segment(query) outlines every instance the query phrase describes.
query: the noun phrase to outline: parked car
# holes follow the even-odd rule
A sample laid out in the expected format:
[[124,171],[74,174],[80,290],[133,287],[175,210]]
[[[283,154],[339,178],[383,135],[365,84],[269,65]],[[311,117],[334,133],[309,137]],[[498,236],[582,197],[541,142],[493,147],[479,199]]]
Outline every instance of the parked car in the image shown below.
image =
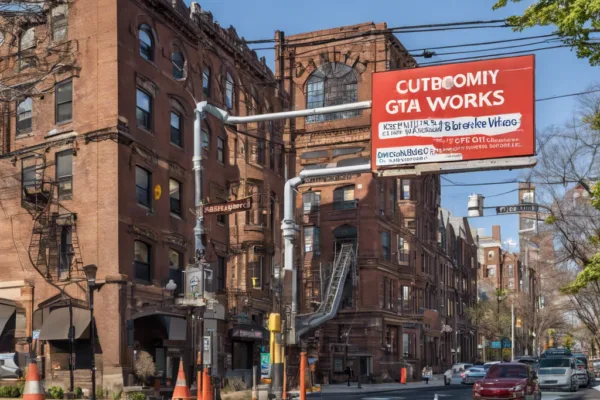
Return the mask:
[[577,369],[576,374],[578,378],[580,387],[588,387],[590,383],[590,378],[588,374],[588,372],[583,361],[579,359],[576,359],[576,367]]
[[542,389],[546,388],[551,389],[563,389],[575,392],[579,389],[579,379],[577,375],[576,362],[573,356],[553,356],[542,358],[540,361],[540,365],[538,373],[540,378],[539,380],[539,384]]
[[478,381],[484,378],[485,376],[487,371],[482,367],[484,366],[473,366],[466,371],[465,371],[464,375],[462,378],[462,383],[465,384],[473,384]]
[[524,399],[541,400],[541,394],[537,379],[537,374],[527,364],[513,362],[511,363],[500,363],[491,366],[482,380],[477,382],[473,385],[472,396],[472,400],[492,399]]
[[2,353],[0,356],[0,379],[17,379],[22,376],[22,372],[19,366],[18,367],[17,353]]
[[596,378],[600,377],[600,360],[592,360],[593,371]]
[[501,363],[500,361],[494,361],[492,362],[488,362],[483,365],[483,367],[485,370],[486,371],[493,365]]
[[449,385],[453,383],[461,383],[463,377],[461,375],[474,365],[473,364],[467,363],[456,363],[449,369],[444,373],[444,384]]
[[590,369],[589,363],[588,359],[586,355],[582,353],[573,353],[573,356],[576,358],[577,362],[577,368],[580,369],[585,369],[586,372],[588,377],[587,380],[587,384],[584,386],[588,386],[595,382],[595,379],[596,375],[594,371]]

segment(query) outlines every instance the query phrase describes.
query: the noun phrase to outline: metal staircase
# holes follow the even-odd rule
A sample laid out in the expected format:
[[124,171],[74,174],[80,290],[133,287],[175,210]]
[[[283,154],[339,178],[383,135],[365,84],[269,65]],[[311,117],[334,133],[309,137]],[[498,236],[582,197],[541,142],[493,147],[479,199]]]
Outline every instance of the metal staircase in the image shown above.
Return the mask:
[[83,278],[81,249],[76,231],[76,225],[77,215],[68,210],[60,204],[58,193],[58,183],[44,180],[45,160],[36,171],[37,178],[35,182],[23,186],[22,206],[30,212],[34,221],[28,251],[30,260],[39,273],[49,281],[56,282],[63,282],[75,278]]
[[355,260],[354,255],[354,246],[350,243],[344,243],[342,246],[335,260],[331,277],[325,295],[322,299],[321,303],[315,312],[307,315],[299,315],[296,322],[297,326],[297,336],[299,337],[307,331],[314,328],[335,317],[340,304],[347,276]]

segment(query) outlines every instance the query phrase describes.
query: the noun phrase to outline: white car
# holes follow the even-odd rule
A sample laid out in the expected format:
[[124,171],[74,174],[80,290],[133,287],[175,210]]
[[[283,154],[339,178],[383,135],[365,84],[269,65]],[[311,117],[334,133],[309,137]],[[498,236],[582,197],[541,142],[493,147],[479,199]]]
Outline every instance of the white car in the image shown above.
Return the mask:
[[[467,363],[456,363],[449,369],[444,373],[444,381],[445,385],[457,384],[461,384],[464,377],[464,373],[473,366],[473,364]],[[463,374],[463,376],[460,375]]]

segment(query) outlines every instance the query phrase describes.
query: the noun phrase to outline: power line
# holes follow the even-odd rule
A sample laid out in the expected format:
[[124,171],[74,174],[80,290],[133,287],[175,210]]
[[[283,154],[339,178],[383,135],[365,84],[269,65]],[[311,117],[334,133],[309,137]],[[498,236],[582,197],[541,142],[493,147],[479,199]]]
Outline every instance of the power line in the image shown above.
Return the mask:
[[[448,27],[457,27],[469,25],[481,25],[499,23],[506,23],[505,19],[500,19],[496,20],[492,20],[482,21],[478,20],[472,21],[462,21],[446,23],[417,25],[401,26],[379,30],[374,30],[364,33],[367,34],[371,34],[392,33],[393,31],[397,31],[411,29],[441,28]],[[268,39],[250,40],[245,41],[246,44],[255,44],[274,43],[277,41],[273,38]],[[330,32],[312,36],[311,35],[310,39],[318,38],[336,35],[338,35],[342,32]],[[286,41],[290,43],[307,40],[308,38],[293,38]],[[347,37],[339,40],[345,40],[351,37]]]
[[595,90],[585,91],[576,93],[572,93],[568,94],[553,96],[544,98],[536,99],[537,102],[545,101],[562,98],[575,96],[593,93],[600,92],[600,88]]
[[429,58],[432,56],[441,56],[463,54],[467,54],[487,52],[499,50],[527,47],[540,44],[549,43],[558,39],[547,39],[549,40],[544,40],[530,43],[514,45],[480,49],[459,51],[442,53],[433,52],[429,52],[429,50],[424,50],[423,54],[411,54],[412,57],[424,57]]
[[549,50],[561,48],[573,47],[569,45],[557,45],[555,46],[551,46],[533,49],[519,51],[498,53],[487,55],[457,58],[454,59],[431,62],[420,63],[419,66],[432,65],[442,65],[458,61],[477,60],[482,60],[492,58],[496,58],[500,56],[523,54],[529,53],[535,51]]
[[509,42],[522,41],[542,38],[546,38],[558,36],[559,35],[555,33],[551,33],[553,34],[539,35],[519,38],[511,39],[505,39],[493,41],[483,42],[468,43],[453,45],[442,46],[421,48],[417,49],[407,50],[410,52],[416,51],[433,50],[446,49],[462,47],[480,46],[485,45],[507,43]]

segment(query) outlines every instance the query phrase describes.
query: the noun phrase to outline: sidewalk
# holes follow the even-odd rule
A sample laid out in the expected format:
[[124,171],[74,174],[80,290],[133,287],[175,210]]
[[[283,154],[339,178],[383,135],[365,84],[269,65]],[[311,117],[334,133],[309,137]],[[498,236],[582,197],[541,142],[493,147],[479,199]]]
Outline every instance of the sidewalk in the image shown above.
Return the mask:
[[[369,384],[363,383],[361,389],[357,389],[357,382],[351,382],[351,386],[347,386],[346,383],[323,385],[321,387],[321,392],[307,393],[307,396],[319,396],[327,394],[357,394],[357,392],[365,394],[369,394],[391,392],[400,390],[413,389],[432,387],[444,386],[443,375],[434,375],[432,380],[427,385],[424,381],[412,382],[408,382],[407,384],[393,383]],[[298,397],[300,392],[296,391],[290,391],[289,394],[293,397]]]

